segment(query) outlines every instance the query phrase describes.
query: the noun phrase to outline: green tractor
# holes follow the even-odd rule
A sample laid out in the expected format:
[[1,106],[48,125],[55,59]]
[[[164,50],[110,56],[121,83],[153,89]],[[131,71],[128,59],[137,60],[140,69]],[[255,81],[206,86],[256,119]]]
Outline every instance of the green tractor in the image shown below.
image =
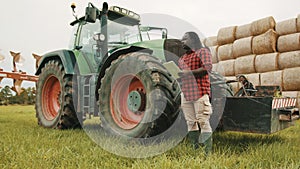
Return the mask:
[[[107,3],[103,3],[101,11],[90,2],[86,8],[85,15],[71,23],[74,28],[71,44],[68,50],[58,50],[43,55],[36,73],[39,77],[37,84],[36,115],[40,126],[50,128],[67,129],[80,127],[87,116],[100,116],[102,126],[107,130],[131,137],[147,137],[157,135],[168,129],[174,122],[180,113],[180,95],[181,91],[178,83],[162,63],[170,61],[176,62],[183,53],[180,41],[175,39],[167,39],[167,32],[165,28],[145,27],[140,26],[140,16],[129,10],[115,6],[109,8]],[[150,30],[161,30],[161,39],[149,40],[149,34]],[[74,12],[75,5],[71,6]]]

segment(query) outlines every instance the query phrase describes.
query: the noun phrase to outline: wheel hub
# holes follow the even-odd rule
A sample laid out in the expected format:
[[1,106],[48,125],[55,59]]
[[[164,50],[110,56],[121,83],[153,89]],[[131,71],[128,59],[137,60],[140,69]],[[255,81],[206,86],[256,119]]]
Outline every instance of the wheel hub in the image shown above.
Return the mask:
[[127,105],[129,110],[137,114],[138,114],[138,112],[142,110],[144,106],[143,100],[144,94],[138,91],[131,91],[128,96],[127,101]]
[[54,75],[50,75],[45,81],[42,91],[42,103],[43,107],[41,108],[43,109],[42,111],[46,119],[50,121],[55,119],[57,116],[60,108],[60,104],[61,88],[59,80]]

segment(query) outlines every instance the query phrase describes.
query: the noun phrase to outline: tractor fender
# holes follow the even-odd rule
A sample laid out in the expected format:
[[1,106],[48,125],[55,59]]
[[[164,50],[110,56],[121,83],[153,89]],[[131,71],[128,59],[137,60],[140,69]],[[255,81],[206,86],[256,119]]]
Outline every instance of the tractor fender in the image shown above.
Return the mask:
[[105,57],[99,67],[99,71],[98,69],[99,74],[98,78],[95,92],[97,101],[99,97],[98,90],[99,89],[100,89],[101,84],[101,80],[104,76],[105,74],[105,70],[109,67],[110,67],[112,62],[115,60],[121,55],[128,53],[135,52],[139,51],[140,52],[152,54],[153,52],[153,50],[141,47],[135,46],[126,46],[128,47],[121,48],[114,51],[108,56]]
[[46,54],[42,56],[41,60],[39,61],[39,65],[37,70],[35,74],[35,75],[39,75],[41,73],[41,69],[44,67],[45,63],[46,63],[51,60],[59,60],[62,62],[64,69],[65,73],[68,74],[75,74],[74,68],[76,63],[76,59],[74,54],[73,51],[69,50],[58,50]]

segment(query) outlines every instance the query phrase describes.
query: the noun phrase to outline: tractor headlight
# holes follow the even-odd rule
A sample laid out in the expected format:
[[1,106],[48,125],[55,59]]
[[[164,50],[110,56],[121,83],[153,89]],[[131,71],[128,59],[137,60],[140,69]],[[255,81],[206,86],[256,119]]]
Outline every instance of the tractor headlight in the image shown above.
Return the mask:
[[98,33],[94,35],[93,38],[95,41],[104,41],[106,37],[105,36],[104,34]]

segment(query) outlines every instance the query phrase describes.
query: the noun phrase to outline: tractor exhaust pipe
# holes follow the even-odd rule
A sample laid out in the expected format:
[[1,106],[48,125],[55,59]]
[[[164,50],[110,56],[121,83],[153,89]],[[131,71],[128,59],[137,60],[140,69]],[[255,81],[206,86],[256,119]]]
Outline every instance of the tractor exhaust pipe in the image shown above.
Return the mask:
[[102,25],[101,31],[101,35],[102,33],[105,37],[104,41],[103,42],[102,50],[101,51],[102,57],[105,57],[108,53],[108,42],[107,25],[107,21],[108,15],[107,17],[108,11],[108,4],[105,2],[104,1],[101,13],[101,27]]

